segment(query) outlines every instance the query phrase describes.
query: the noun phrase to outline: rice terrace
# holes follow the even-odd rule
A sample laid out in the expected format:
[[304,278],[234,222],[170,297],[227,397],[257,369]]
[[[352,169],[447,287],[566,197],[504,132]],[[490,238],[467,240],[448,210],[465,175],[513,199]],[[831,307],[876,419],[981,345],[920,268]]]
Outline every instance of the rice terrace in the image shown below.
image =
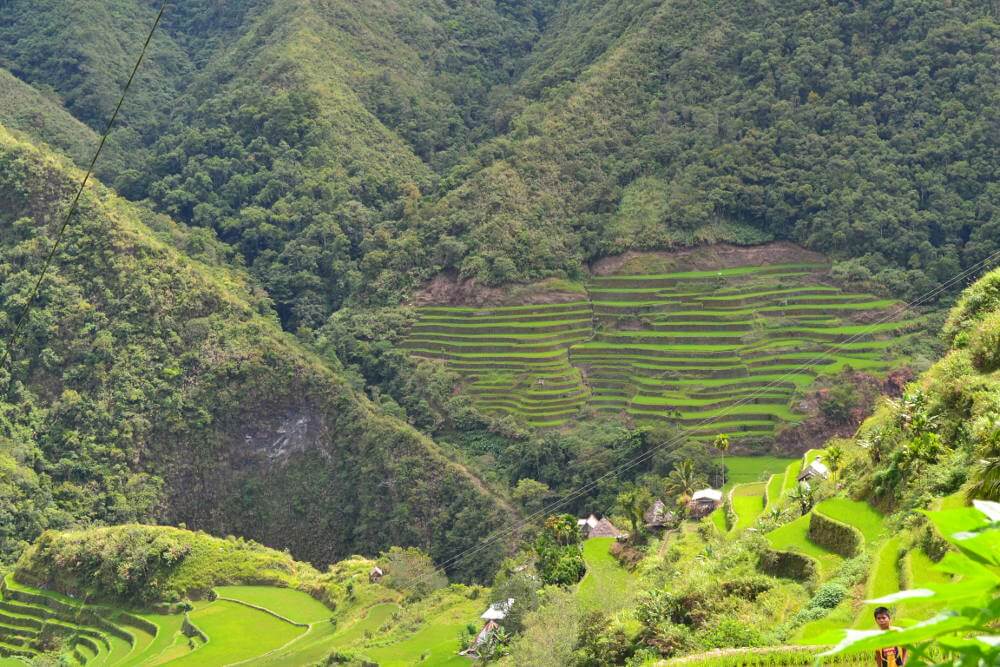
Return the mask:
[[513,415],[536,427],[557,427],[587,412],[626,415],[636,421],[666,420],[689,428],[694,439],[708,441],[722,431],[735,438],[772,437],[777,425],[801,419],[794,409],[795,397],[820,375],[847,369],[883,372],[894,364],[889,349],[919,327],[920,319],[905,313],[897,301],[841,289],[830,279],[829,266],[820,256],[775,243],[772,253],[797,260],[757,265],[763,249],[709,248],[678,256],[636,255],[594,275],[568,295],[564,283],[556,300],[541,288],[528,298],[534,302],[484,306],[424,305],[404,345],[415,356],[442,360],[459,375],[478,408]]

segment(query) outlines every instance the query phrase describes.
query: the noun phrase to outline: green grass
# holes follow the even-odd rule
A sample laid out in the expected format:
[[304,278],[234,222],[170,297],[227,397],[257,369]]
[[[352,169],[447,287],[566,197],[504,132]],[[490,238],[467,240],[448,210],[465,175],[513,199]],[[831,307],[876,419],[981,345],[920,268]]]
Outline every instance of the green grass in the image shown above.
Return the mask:
[[294,622],[308,624],[328,620],[334,612],[304,592],[291,589],[266,586],[220,586],[215,589],[220,597],[233,599],[271,610],[277,614]]
[[710,514],[708,519],[716,528],[720,534],[726,534],[727,530],[726,516],[724,511],[720,508]]
[[628,598],[635,580],[634,575],[625,570],[609,552],[609,548],[615,542],[615,538],[594,538],[585,541],[583,545],[583,555],[588,570],[576,589],[576,594],[582,608],[592,610],[612,611],[623,604]]
[[[872,570],[866,585],[865,599],[875,599],[900,591],[899,551],[902,539],[897,535],[885,541],[874,555]],[[859,611],[852,627],[858,629],[871,629],[873,625],[872,611],[878,605],[865,605]]]
[[784,472],[771,475],[766,485],[765,499],[767,507],[775,506],[781,498],[784,479]]
[[[914,589],[950,581],[950,576],[935,569],[935,562],[922,550],[918,548],[909,551],[903,559],[903,568],[908,581],[908,589]],[[926,620],[937,610],[934,601],[915,599],[902,602],[896,610],[896,618],[907,623]]]
[[425,618],[420,628],[410,635],[390,644],[370,648],[364,647],[359,649],[363,654],[383,667],[403,667],[418,664],[429,667],[469,666],[469,659],[458,655],[458,637],[468,623],[479,624],[479,616],[486,607],[482,599],[472,600],[460,598]]
[[854,527],[860,531],[868,545],[874,545],[879,540],[884,528],[884,517],[867,503],[840,497],[834,497],[819,503],[814,510],[824,515]]
[[[147,665],[159,664],[159,660],[168,656],[172,647],[182,638],[181,629],[183,622],[183,615],[179,614],[168,615],[150,614],[143,614],[139,616],[159,626],[155,639],[142,652],[132,656],[123,663],[123,667],[139,667]],[[179,648],[182,654],[189,652],[185,641],[181,641]]]
[[[754,482],[764,481],[772,474],[778,474],[785,470],[793,459],[769,456],[725,456],[725,464],[727,469],[726,476],[726,489],[738,484],[744,484]],[[714,459],[714,463],[721,463],[721,457]]]
[[225,600],[217,600],[210,603],[196,603],[196,609],[189,614],[191,622],[204,632],[210,640],[195,651],[171,663],[178,666],[187,665],[206,667],[226,665],[257,657],[281,647],[304,634],[306,629],[281,620],[270,614],[239,603]]
[[767,534],[767,538],[772,547],[778,550],[784,550],[797,552],[813,557],[818,562],[820,577],[824,579],[832,575],[843,562],[842,557],[825,549],[809,540],[808,535],[809,522],[810,518],[808,514],[796,519]]
[[811,645],[817,643],[815,638],[824,636],[833,631],[839,630],[850,626],[856,616],[853,601],[849,595],[826,616],[805,624],[794,634],[791,643],[801,645]]
[[736,522],[732,528],[733,532],[741,531],[752,525],[764,510],[765,506],[764,490],[766,485],[761,482],[736,486],[733,490],[731,497],[732,508],[737,518]]
[[796,488],[798,483],[797,478],[802,468],[802,460],[794,460],[786,467],[782,483],[781,489],[784,494]]

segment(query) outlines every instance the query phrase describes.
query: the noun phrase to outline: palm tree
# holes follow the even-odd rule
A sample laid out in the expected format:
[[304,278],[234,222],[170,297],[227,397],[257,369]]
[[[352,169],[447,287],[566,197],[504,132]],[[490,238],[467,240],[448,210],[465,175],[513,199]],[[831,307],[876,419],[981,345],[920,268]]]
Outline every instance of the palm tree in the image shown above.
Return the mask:
[[726,472],[725,463],[725,454],[728,450],[730,446],[729,438],[727,434],[718,434],[714,442],[714,447],[722,453],[722,486],[725,487],[725,476]]
[[677,465],[669,474],[664,483],[664,489],[667,496],[675,499],[678,505],[683,506],[700,486],[704,485],[704,479],[695,471],[694,464],[690,459],[686,459]]
[[652,501],[651,493],[644,487],[631,485],[617,495],[617,503],[630,522],[632,529],[630,539],[634,541],[638,540],[640,536],[640,523],[646,510]]

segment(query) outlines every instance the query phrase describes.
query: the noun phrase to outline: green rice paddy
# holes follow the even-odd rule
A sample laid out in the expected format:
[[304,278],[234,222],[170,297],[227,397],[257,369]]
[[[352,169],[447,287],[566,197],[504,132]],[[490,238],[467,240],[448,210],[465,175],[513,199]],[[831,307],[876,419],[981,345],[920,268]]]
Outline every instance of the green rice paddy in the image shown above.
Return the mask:
[[572,302],[489,307],[431,306],[419,308],[420,317],[403,344],[414,356],[441,360],[457,373],[476,406],[489,413],[510,414],[535,427],[558,426],[589,412],[623,414],[641,422],[668,421],[687,428],[697,440],[709,441],[722,431],[734,438],[771,438],[777,426],[801,419],[793,409],[796,394],[823,374],[835,373],[848,366],[876,372],[887,369],[886,345],[905,334],[915,322],[891,320],[868,325],[898,303],[868,295],[848,293],[828,284],[826,264],[789,264],[766,266],[741,266],[719,270],[592,277],[584,297]]
[[621,566],[608,550],[615,541],[615,538],[592,538],[583,543],[583,554],[587,570],[577,589],[576,594],[583,609],[611,612],[622,606],[630,595],[632,586],[635,582],[635,576]]
[[878,512],[865,502],[856,501],[841,497],[835,497],[824,501],[817,505],[813,510],[828,517],[852,526],[860,531],[867,545],[873,545],[877,543],[882,534],[884,517]]
[[[772,475],[778,475],[783,478],[784,473],[789,464],[796,459],[771,456],[725,456],[726,474],[726,490],[736,485],[768,481]],[[718,464],[722,464],[722,457],[713,460]]]
[[[397,601],[384,599],[393,592],[381,589],[382,598],[364,592],[341,612],[335,612],[300,590],[263,586],[217,586],[215,599],[196,601],[188,614],[135,614],[111,607],[84,605],[70,598],[19,584],[8,575],[0,605],[0,664],[22,664],[41,655],[40,638],[43,632],[63,635],[68,651],[60,664],[134,667],[158,665],[213,667],[237,664],[257,667],[320,664],[334,651],[348,652],[384,666],[422,664],[431,666],[466,665],[468,660],[457,655],[458,637],[468,623],[476,623],[486,604],[483,598],[445,589],[420,602],[408,616]],[[594,566],[595,582],[619,587],[617,576],[629,577],[607,553],[607,543],[603,552],[617,570],[588,556],[588,567]]]
[[817,561],[820,578],[825,579],[832,575],[843,562],[843,558],[811,541],[808,536],[809,522],[810,518],[808,514],[796,519],[767,534],[767,538],[772,547],[777,550],[797,552],[811,557]]

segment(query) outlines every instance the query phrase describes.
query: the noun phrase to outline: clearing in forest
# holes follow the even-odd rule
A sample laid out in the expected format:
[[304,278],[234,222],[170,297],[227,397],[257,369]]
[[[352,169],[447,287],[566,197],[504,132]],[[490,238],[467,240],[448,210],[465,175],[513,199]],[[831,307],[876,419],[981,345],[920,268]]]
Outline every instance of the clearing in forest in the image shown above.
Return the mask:
[[511,414],[536,427],[557,426],[588,411],[627,415],[638,421],[668,421],[688,428],[696,439],[709,441],[722,431],[735,438],[770,438],[779,424],[801,419],[793,409],[796,396],[820,375],[836,373],[846,367],[876,372],[888,369],[887,348],[916,323],[889,315],[896,302],[866,294],[849,293],[831,284],[827,264],[808,262],[758,266],[731,266],[715,270],[593,276],[586,285],[586,295],[568,302],[474,307],[425,305],[403,345],[415,356],[442,360],[462,378],[463,386],[478,407],[489,412]]

